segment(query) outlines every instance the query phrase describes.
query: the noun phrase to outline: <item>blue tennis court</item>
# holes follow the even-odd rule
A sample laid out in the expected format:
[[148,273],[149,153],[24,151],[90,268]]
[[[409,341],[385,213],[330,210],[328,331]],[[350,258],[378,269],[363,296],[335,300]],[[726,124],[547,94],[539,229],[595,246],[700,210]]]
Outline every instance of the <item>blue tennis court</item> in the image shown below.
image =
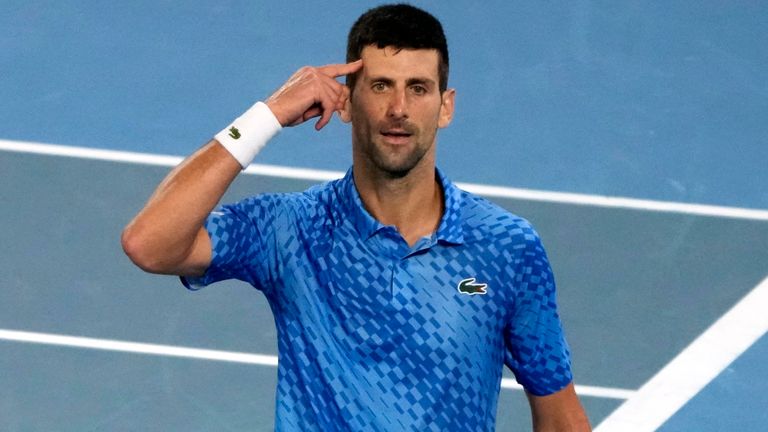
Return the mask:
[[[452,54],[451,86],[457,88],[457,120],[439,136],[439,164],[454,181],[533,221],[545,242],[558,279],[560,307],[573,357],[577,388],[594,427],[601,431],[680,431],[761,430],[768,419],[762,408],[768,404],[765,363],[768,295],[768,155],[766,119],[768,107],[764,21],[768,7],[754,2],[570,3],[566,5],[490,2],[470,10],[465,5],[419,1],[444,22]],[[190,294],[174,278],[144,274],[131,265],[120,249],[119,233],[170,169],[254,101],[267,96],[301,65],[342,61],[347,27],[366,6],[346,0],[333,5],[292,2],[136,2],[124,5],[105,2],[7,2],[2,16],[0,106],[0,265],[0,431],[159,430],[272,430],[277,351],[274,324],[266,301],[252,288],[232,281]],[[340,175],[350,162],[348,129],[338,121],[319,134],[308,127],[284,130],[226,195],[231,200],[264,191],[294,191]],[[504,380],[498,413],[498,430],[529,430],[530,419],[524,395],[509,374]]]

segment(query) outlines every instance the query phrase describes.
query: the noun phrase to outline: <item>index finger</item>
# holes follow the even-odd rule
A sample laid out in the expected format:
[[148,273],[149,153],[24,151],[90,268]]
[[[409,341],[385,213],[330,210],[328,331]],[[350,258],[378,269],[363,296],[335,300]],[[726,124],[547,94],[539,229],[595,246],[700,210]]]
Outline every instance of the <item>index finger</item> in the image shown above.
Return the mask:
[[328,65],[318,68],[321,72],[328,76],[337,77],[353,73],[357,71],[362,68],[362,58],[357,60],[349,63],[343,64],[332,64]]

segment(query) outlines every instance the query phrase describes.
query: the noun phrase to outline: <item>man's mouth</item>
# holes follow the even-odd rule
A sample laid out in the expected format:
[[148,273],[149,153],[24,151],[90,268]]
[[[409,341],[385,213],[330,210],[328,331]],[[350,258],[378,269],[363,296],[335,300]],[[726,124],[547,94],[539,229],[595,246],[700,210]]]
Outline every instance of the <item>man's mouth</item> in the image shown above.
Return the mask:
[[383,130],[380,132],[387,142],[394,144],[400,144],[407,143],[409,139],[413,134],[406,129],[398,128],[389,128]]

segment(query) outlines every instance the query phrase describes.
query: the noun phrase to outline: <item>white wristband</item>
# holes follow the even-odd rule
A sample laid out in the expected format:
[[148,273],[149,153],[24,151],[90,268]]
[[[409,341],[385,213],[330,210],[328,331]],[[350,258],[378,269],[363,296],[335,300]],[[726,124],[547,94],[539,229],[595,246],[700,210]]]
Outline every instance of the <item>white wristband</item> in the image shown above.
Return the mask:
[[248,166],[258,153],[267,143],[273,137],[282,130],[282,126],[266,104],[262,102],[257,102],[237,119],[233,121],[231,125],[215,135],[215,139],[226,149],[228,150],[244,169]]

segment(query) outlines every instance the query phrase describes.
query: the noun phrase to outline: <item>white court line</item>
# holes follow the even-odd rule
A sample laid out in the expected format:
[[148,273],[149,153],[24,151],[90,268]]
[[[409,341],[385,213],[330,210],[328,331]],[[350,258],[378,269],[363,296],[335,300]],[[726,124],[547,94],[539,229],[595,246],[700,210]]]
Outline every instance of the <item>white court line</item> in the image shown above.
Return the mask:
[[[603,398],[627,400],[636,394],[636,390],[631,390],[616,388],[603,387],[582,385],[576,384],[575,387],[576,392],[581,396],[586,396]],[[510,378],[502,378],[501,385],[502,388],[516,390],[523,390],[523,387],[514,380]]]
[[265,366],[277,366],[277,356],[224,351],[152,344],[82,337],[0,329],[0,340],[91,349],[99,350],[188,358],[260,365]]
[[[0,340],[29,343],[120,352],[219,361],[240,363],[264,366],[277,366],[278,360],[277,356],[246,353],[174,346],[121,341],[116,340],[69,336],[64,335],[0,329]],[[579,395],[619,399],[626,399],[632,396],[635,392],[631,390],[590,386],[583,386],[577,385],[576,390]],[[516,390],[522,390],[521,386],[511,379],[503,378],[501,388]]]
[[594,432],[646,432],[654,431],[662,425],[729,365],[768,331],[768,277],[749,293],[654,376],[597,427]]
[[[582,194],[568,193],[465,183],[456,183],[459,187],[470,192],[489,197],[520,199],[542,202],[563,203],[567,204],[687,214],[696,215],[768,221],[768,210],[695,204]],[[175,156],[87,148],[28,142],[0,140],[0,150],[18,152],[121,162],[173,167],[179,164],[184,158]],[[251,174],[316,181],[326,181],[342,177],[344,172],[285,167],[270,165],[252,164],[243,172]]]

